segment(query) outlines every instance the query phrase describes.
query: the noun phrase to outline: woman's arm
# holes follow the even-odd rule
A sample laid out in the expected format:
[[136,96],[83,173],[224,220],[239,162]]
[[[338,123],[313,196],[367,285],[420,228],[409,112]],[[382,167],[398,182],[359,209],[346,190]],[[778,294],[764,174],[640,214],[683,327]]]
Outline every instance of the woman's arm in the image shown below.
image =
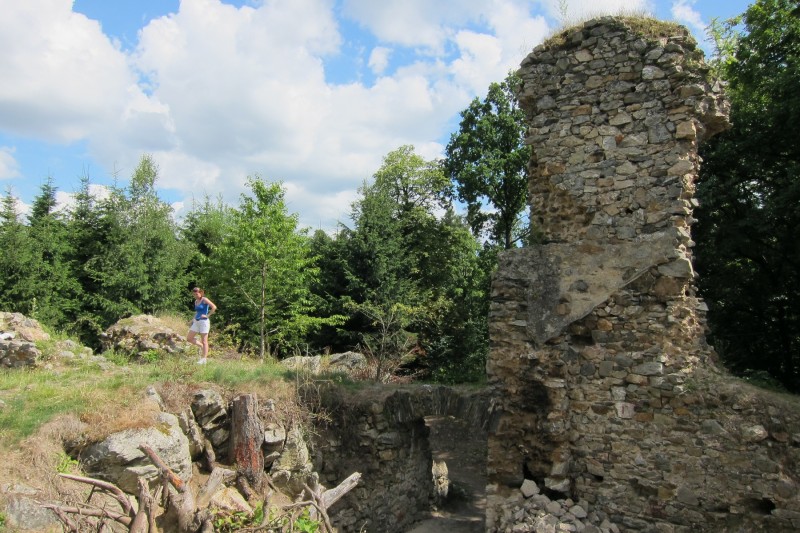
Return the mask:
[[217,306],[209,299],[205,297],[202,299],[209,305],[210,309],[210,310],[207,316],[209,316],[215,312],[216,312],[217,308]]

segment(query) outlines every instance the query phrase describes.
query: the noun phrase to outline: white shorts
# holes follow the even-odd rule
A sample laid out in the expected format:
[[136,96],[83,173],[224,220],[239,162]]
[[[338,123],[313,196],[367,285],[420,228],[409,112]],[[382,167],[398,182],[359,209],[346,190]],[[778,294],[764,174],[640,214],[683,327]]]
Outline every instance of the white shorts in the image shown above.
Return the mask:
[[190,331],[201,334],[208,334],[210,330],[210,320],[208,319],[200,320],[194,319],[190,327]]

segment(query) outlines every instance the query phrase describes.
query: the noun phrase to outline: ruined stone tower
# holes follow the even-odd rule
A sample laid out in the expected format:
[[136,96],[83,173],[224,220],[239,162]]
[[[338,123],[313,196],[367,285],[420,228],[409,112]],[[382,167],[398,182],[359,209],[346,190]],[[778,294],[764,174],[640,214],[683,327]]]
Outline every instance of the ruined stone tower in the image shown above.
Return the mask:
[[489,531],[516,521],[498,510],[527,478],[550,497],[583,501],[623,531],[788,531],[800,528],[797,463],[800,458],[797,410],[754,392],[746,393],[715,368],[713,350],[705,341],[705,305],[695,294],[690,231],[699,166],[698,143],[727,128],[727,107],[720,85],[712,80],[694,41],[681,26],[642,19],[599,18],[564,32],[538,47],[522,62],[520,100],[529,120],[528,142],[534,150],[529,166],[531,219],[541,235],[541,244],[503,253],[493,287],[490,317],[491,353],[487,368],[493,395],[493,420],[489,440]]

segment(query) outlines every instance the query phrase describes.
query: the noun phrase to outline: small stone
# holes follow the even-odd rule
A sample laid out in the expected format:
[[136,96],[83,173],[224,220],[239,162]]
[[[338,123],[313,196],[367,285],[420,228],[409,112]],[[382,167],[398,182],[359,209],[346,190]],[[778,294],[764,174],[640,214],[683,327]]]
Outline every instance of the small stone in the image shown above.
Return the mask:
[[521,493],[525,498],[529,498],[534,495],[539,493],[539,488],[535,481],[526,479],[520,488]]

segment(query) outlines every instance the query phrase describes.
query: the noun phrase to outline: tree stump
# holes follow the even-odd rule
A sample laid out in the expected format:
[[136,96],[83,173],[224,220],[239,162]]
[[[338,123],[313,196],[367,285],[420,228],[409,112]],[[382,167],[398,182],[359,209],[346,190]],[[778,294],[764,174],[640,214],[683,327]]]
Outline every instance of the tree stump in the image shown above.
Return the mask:
[[233,399],[231,436],[230,441],[230,461],[235,463],[239,474],[245,478],[253,489],[260,493],[264,485],[264,457],[261,447],[264,440],[264,430],[257,413],[258,409],[256,396],[248,394],[242,394]]

